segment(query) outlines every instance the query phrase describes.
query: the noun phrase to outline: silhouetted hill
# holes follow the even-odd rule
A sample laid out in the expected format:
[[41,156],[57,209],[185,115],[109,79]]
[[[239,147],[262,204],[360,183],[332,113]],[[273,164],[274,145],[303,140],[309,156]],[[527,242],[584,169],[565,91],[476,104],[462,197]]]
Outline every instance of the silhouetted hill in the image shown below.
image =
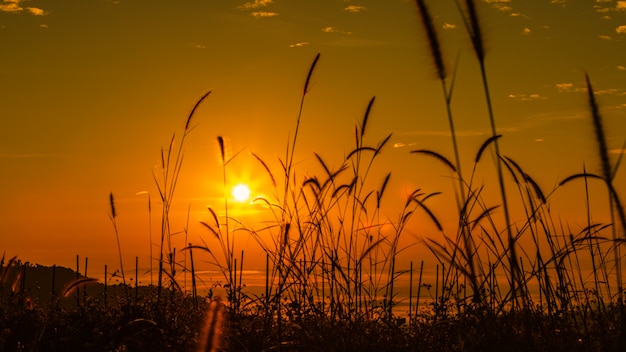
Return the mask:
[[3,268],[8,271],[3,276],[0,290],[4,291],[11,290],[16,293],[21,292],[35,300],[43,303],[49,301],[50,297],[52,293],[57,294],[67,285],[78,278],[82,277],[73,270],[68,268],[57,266],[50,267],[37,264],[23,263],[17,259],[9,268]]
[[[60,297],[64,292],[66,287],[77,280],[86,277],[71,269],[59,266],[47,266],[14,260],[9,267],[5,265],[0,271],[0,294],[10,293],[23,295],[29,298],[34,305],[44,305],[50,302],[52,297]],[[94,281],[81,286],[67,297],[62,299],[60,303],[66,305],[76,301],[77,293],[82,299],[86,296],[95,297],[104,297],[105,288],[109,297],[125,295],[124,285],[118,284],[105,286],[102,282]],[[137,292],[134,286],[128,286],[128,294],[131,299],[137,296],[146,297],[153,291],[154,287],[140,286]]]

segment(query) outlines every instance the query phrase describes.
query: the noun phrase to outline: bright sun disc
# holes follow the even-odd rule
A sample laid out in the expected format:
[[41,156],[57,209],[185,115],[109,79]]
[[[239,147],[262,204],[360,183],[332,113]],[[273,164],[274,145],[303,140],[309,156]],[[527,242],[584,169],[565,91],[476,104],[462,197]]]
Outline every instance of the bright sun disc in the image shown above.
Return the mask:
[[244,202],[249,199],[250,195],[250,190],[248,186],[243,184],[238,184],[233,188],[232,193],[233,196],[236,201],[240,202]]

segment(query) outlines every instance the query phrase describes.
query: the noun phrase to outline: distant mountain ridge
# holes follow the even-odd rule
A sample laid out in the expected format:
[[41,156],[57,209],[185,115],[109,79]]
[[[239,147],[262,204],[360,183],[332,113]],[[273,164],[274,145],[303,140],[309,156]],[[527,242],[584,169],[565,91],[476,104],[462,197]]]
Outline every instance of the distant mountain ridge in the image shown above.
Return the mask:
[[60,295],[66,286],[77,279],[84,276],[71,269],[60,266],[46,266],[15,260],[10,267],[2,267],[3,274],[0,283],[0,292],[7,292],[11,290],[15,293],[21,292],[36,302],[44,303],[49,301],[52,295]]

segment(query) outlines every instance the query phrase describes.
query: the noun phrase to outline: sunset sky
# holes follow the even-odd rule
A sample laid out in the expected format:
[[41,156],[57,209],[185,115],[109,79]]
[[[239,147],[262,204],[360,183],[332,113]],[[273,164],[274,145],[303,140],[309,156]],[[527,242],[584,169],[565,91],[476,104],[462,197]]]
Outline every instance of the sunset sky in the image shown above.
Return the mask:
[[[313,151],[334,168],[354,146],[354,126],[360,122],[371,98],[375,96],[365,141],[374,146],[389,134],[394,134],[370,177],[378,185],[388,171],[392,173],[387,204],[391,217],[413,189],[445,193],[430,203],[435,214],[445,219],[453,209],[451,175],[435,160],[409,153],[416,149],[431,149],[453,159],[443,98],[414,0],[176,0],[0,0],[0,251],[28,262],[74,266],[75,256],[88,257],[94,272],[104,264],[117,267],[117,247],[109,215],[109,192],[114,193],[123,254],[147,266],[149,242],[148,193],[151,200],[155,244],[160,206],[152,172],[158,172],[162,147],[166,149],[174,133],[179,141],[188,115],[197,100],[209,90],[213,90],[196,112],[185,146],[185,159],[175,199],[175,231],[184,231],[189,210],[189,242],[207,235],[196,223],[210,218],[207,205],[221,212],[224,194],[216,137],[224,136],[230,155],[240,152],[228,168],[230,182],[250,184],[252,195],[270,195],[268,176],[249,153],[258,154],[278,175],[289,137],[293,137],[304,81],[315,55],[320,53],[304,106],[295,158],[299,177],[321,172]],[[586,97],[584,74],[588,72],[596,92],[614,162],[626,141],[626,1],[598,0],[478,0],[487,50],[487,71],[503,152],[521,165],[548,194],[562,179],[584,169],[599,173],[599,161]],[[439,33],[447,66],[451,69],[459,56],[452,106],[465,170],[472,168],[475,151],[490,134],[478,65],[454,0],[430,0],[430,6]],[[584,196],[581,184],[571,184],[552,195],[554,215],[576,229],[583,227]],[[408,231],[412,239],[437,235],[417,222]],[[494,194],[498,195],[489,159],[481,176]],[[234,204],[234,215],[252,221],[257,210]],[[626,198],[624,167],[614,180]],[[605,195],[591,209],[605,208]],[[598,221],[606,221],[606,212],[597,209]]]

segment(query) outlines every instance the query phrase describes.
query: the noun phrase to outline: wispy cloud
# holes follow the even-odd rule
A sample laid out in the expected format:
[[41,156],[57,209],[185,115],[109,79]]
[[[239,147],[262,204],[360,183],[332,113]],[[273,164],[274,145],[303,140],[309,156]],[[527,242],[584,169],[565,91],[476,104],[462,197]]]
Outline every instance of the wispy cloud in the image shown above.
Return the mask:
[[[273,0],[254,0],[245,3],[239,6],[238,5],[238,9],[246,11],[255,10],[266,7],[273,4]],[[262,18],[269,18],[279,16],[278,12],[266,11],[253,11],[249,14],[257,19]]]
[[448,30],[455,29],[456,27],[456,25],[448,23],[444,23],[442,27],[444,30]]
[[252,12],[251,15],[256,18],[266,18],[279,16],[279,14],[275,12],[259,11],[255,12]]
[[[558,83],[555,85],[559,93],[572,93],[587,92],[586,87],[575,87],[573,83]],[[625,96],[626,92],[624,89],[614,88],[608,88],[604,89],[594,89],[594,93],[597,95],[604,95]]]
[[512,0],[485,0],[483,1],[489,4],[494,8],[500,11],[506,12],[510,12],[514,9],[509,5],[511,1]]
[[0,4],[0,12],[15,13],[17,14],[22,13],[26,13],[37,16],[43,16],[47,14],[43,9],[34,7],[23,7],[19,4],[24,0],[3,0]]
[[[618,11],[626,11],[626,1],[622,0],[615,2],[612,0],[596,0],[596,4],[594,5],[594,9],[599,13],[608,13]],[[610,19],[610,16],[607,15],[603,17],[606,19]]]
[[397,148],[410,147],[415,146],[418,144],[416,143],[412,143],[396,142],[395,144],[394,142],[393,148]]
[[547,99],[546,97],[536,93],[534,94],[510,94],[509,93],[508,98],[522,101],[528,101],[543,100]]
[[394,43],[387,41],[376,40],[364,39],[354,39],[346,37],[346,38],[331,41],[327,43],[329,45],[347,47],[374,47],[394,45]]
[[626,71],[626,66],[620,65],[619,64],[616,68],[618,69],[616,70],[625,71]]
[[[425,136],[442,137],[449,138],[451,135],[449,130],[423,130],[419,130],[407,131],[403,131],[393,132],[397,135],[416,136]],[[457,137],[477,137],[489,134],[487,131],[473,130],[456,130],[455,133]],[[501,129],[502,132],[506,129]],[[407,144],[405,145],[411,145],[415,144]]]
[[326,33],[331,33],[348,34],[352,34],[352,32],[340,30],[334,27],[330,26],[322,28],[322,31]]
[[251,9],[255,9],[268,6],[269,4],[273,3],[273,0],[256,0],[248,2],[247,2],[239,6],[238,8],[241,9],[247,10]]
[[609,36],[605,35],[599,35],[598,38],[604,40],[609,41],[613,39]]
[[614,88],[611,88],[607,89],[594,89],[594,93],[597,95],[607,95],[624,96],[626,95],[626,91],[622,89]]
[[355,13],[365,11],[367,8],[363,6],[353,5],[351,5],[344,8],[345,11]]
[[297,42],[299,43],[291,44],[290,43],[289,47],[302,47],[310,44],[308,43],[310,42]]
[[19,4],[21,0],[3,0],[0,4],[0,11],[5,12],[9,12],[18,13],[23,11],[24,10]]
[[560,92],[574,92],[576,91],[573,83],[558,83],[555,85],[559,93]]
[[38,16],[42,16],[46,15],[45,11],[43,9],[31,7],[27,7],[26,10],[28,12],[33,15]]
[[[601,5],[594,5],[594,8],[597,13],[604,14],[610,13],[612,9],[608,7]],[[608,15],[606,15],[602,17],[604,18],[602,19],[608,19],[612,18]]]
[[508,13],[509,16],[514,17],[519,17],[529,19],[529,16],[522,13],[515,9],[511,6],[512,0],[482,0],[496,10],[503,12]]

